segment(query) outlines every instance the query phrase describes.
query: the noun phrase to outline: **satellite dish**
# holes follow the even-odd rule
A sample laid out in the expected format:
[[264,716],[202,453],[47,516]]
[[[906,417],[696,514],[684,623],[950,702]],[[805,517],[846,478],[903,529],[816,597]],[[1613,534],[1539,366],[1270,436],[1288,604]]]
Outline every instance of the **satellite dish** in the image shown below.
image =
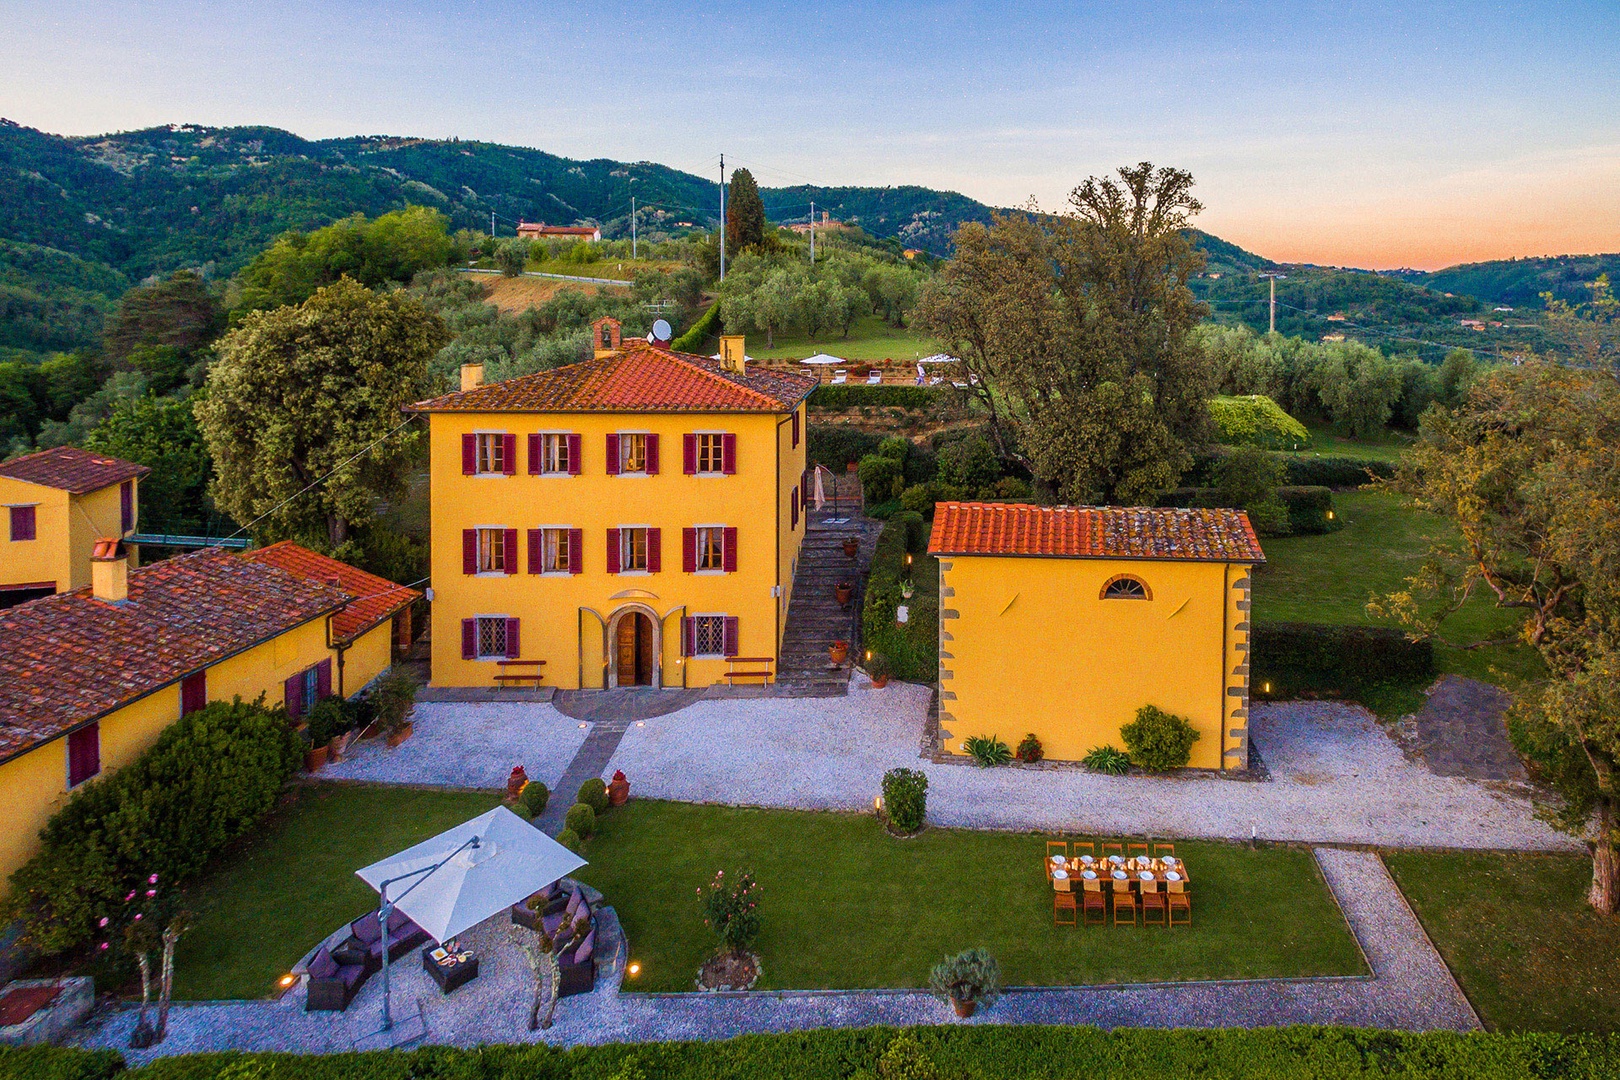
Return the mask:
[[656,340],[666,342],[671,340],[672,336],[672,328],[668,321],[661,318],[654,322],[652,329],[653,336]]

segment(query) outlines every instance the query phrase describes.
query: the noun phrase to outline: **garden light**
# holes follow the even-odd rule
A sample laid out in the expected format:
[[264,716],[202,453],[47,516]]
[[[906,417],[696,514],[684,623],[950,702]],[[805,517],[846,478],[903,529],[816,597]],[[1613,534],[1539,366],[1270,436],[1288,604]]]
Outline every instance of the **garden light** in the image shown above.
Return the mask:
[[1269,681],[1263,683],[1262,692],[1269,694],[1271,691],[1271,687]]
[[285,974],[277,982],[278,987],[284,990],[289,988],[295,983],[296,979],[294,975],[290,974]]
[[639,962],[631,962],[627,968],[627,973],[632,977],[638,976],[641,969]]

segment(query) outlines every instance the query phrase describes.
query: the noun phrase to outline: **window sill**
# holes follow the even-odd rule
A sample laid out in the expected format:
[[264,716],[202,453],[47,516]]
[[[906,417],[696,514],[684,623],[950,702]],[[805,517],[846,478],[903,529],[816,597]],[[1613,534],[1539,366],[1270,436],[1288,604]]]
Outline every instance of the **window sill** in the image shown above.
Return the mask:
[[692,572],[697,576],[724,577],[729,572],[722,569],[699,569]]
[[510,478],[515,475],[502,472],[478,472],[469,475],[469,478],[480,479],[505,479]]
[[553,570],[551,571],[544,571],[538,575],[534,575],[544,578],[567,578],[577,576],[566,570]]
[[506,571],[480,571],[470,576],[493,579],[514,576]]
[[652,572],[648,570],[621,570],[617,572],[616,576],[633,577],[644,577],[651,576]]

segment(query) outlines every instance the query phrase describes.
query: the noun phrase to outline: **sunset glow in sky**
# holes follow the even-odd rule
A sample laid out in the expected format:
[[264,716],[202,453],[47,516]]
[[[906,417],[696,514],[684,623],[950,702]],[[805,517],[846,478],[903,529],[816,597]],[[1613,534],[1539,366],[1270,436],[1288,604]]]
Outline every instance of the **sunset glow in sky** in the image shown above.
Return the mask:
[[999,206],[1035,199],[1052,210],[1083,177],[1142,159],[1189,168],[1198,179],[1205,229],[1273,259],[1377,267],[1434,267],[1489,258],[1620,250],[1620,2],[1581,0],[1553,3],[1376,2],[1300,3],[780,3],[744,0],[708,5],[553,2],[375,3],[259,3],[0,0],[0,115],[49,132],[89,134],[168,123],[269,124],[312,138],[357,134],[456,136],[530,146],[573,157],[650,160],[711,176],[716,157],[751,167],[762,184],[918,184],[951,189]]

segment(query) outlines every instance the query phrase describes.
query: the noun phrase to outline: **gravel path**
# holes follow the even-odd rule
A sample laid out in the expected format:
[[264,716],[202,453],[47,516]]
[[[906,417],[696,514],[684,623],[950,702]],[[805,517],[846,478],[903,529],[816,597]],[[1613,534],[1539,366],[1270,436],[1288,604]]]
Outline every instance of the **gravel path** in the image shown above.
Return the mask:
[[854,810],[869,806],[885,769],[900,765],[920,767],[929,775],[929,820],[941,825],[1189,837],[1258,837],[1291,841],[1452,848],[1578,850],[1581,845],[1534,818],[1532,805],[1514,789],[1464,778],[1439,776],[1406,756],[1370,714],[1358,707],[1332,702],[1297,702],[1256,707],[1252,733],[1272,775],[1271,783],[1236,782],[1205,774],[1176,777],[1109,777],[1066,766],[989,769],[919,761],[918,750],[930,695],[926,687],[893,683],[882,691],[853,689],[845,699],[706,701],[628,729],[605,772],[620,768],[630,777],[635,795],[685,801]]
[[553,787],[588,735],[581,722],[566,716],[547,703],[466,703],[418,702],[413,715],[413,736],[392,750],[381,738],[358,744],[344,762],[326,767],[321,774],[325,778],[480,788],[503,788],[512,767],[522,763],[529,777]]
[[[461,936],[480,956],[480,976],[451,995],[442,995],[410,957],[393,970],[393,1035],[378,1038],[382,980],[371,978],[344,1013],[303,1013],[301,987],[277,1001],[177,1006],[171,1014],[169,1038],[153,1053],[126,1050],[135,1011],[103,1013],[74,1040],[81,1046],[120,1048],[136,1064],[159,1055],[230,1049],[326,1053],[422,1042],[461,1045],[542,1040],[559,1045],[725,1038],[741,1034],[847,1026],[960,1023],[933,997],[918,991],[769,992],[732,995],[622,995],[617,992],[624,954],[620,948],[605,958],[594,993],[564,999],[550,1031],[529,1033],[525,1021],[533,983],[504,916],[497,916]],[[1154,984],[1016,990],[967,1023],[1051,1023],[1149,1027],[1253,1027],[1292,1024],[1337,1024],[1415,1030],[1479,1030],[1474,1014],[1375,853],[1317,848],[1317,859],[1373,969],[1373,977]]]

